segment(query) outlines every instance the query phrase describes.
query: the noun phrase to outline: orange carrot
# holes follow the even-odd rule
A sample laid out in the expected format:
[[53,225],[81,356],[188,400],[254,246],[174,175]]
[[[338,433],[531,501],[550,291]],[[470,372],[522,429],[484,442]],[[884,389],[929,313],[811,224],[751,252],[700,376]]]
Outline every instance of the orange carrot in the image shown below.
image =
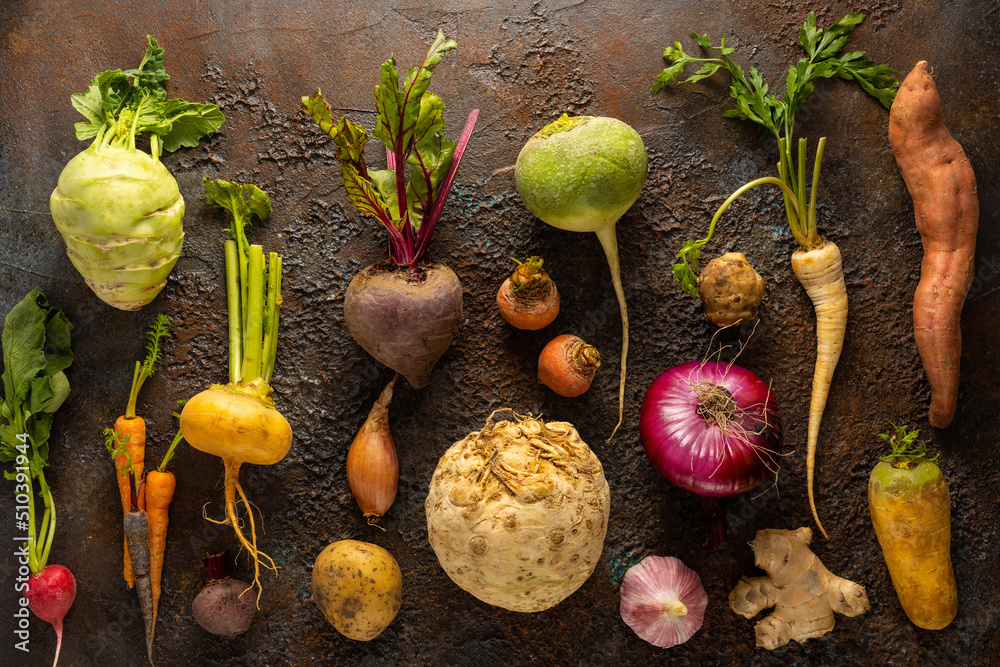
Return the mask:
[[150,572],[153,604],[152,621],[154,634],[158,608],[158,603],[161,593],[161,579],[164,557],[167,531],[169,520],[168,509],[174,494],[176,483],[173,473],[165,469],[177,445],[183,437],[179,431],[159,467],[147,474],[144,491],[149,530]]
[[[141,417],[128,418],[121,416],[116,420],[114,432],[115,442],[115,456],[114,461],[124,514],[131,511],[129,471],[134,471],[136,478],[141,479],[144,464],[145,422]],[[125,542],[123,575],[129,589],[133,588],[135,580],[127,545]],[[145,497],[140,494],[138,504],[140,509],[145,509]]]
[[[107,440],[105,444],[114,459],[123,511],[126,515],[133,509],[129,479],[129,472],[134,473],[135,480],[141,480],[144,466],[145,428],[145,421],[136,415],[136,404],[139,390],[146,379],[153,374],[155,365],[161,354],[160,341],[163,336],[169,335],[167,316],[159,314],[149,332],[146,347],[148,353],[144,362],[136,362],[130,394],[124,414],[117,419],[113,431],[106,429]],[[129,589],[134,588],[135,578],[126,540],[124,547],[123,576]],[[145,510],[145,494],[139,493],[136,508]]]
[[161,590],[160,586],[168,523],[168,508],[174,493],[176,482],[173,472],[154,470],[147,475],[145,486],[146,508],[150,526],[149,546],[151,559],[150,568],[150,573],[152,580],[153,602],[153,622],[155,626]]

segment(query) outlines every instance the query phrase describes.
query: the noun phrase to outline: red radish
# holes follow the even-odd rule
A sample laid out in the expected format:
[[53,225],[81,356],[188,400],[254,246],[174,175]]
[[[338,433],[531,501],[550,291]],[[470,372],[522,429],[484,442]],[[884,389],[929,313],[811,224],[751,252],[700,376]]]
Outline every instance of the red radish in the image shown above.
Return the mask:
[[591,384],[596,370],[600,365],[600,355],[596,349],[575,335],[563,334],[551,340],[541,352],[538,363],[538,376],[540,381],[561,396],[570,397],[580,396],[588,390]]
[[537,330],[549,325],[558,315],[560,302],[558,290],[546,271],[542,268],[543,260],[537,256],[532,256],[524,263],[512,258],[518,266],[511,275],[501,286],[497,295],[498,307],[503,318],[514,327],[525,330]]
[[50,564],[40,572],[29,577],[25,596],[29,603],[29,608],[41,619],[52,624],[57,636],[57,646],[53,666],[57,664],[61,646],[63,631],[63,619],[73,604],[76,593],[76,584],[74,576],[64,565]]
[[411,70],[401,87],[394,57],[382,64],[380,84],[374,90],[378,121],[372,135],[386,146],[387,169],[369,170],[364,154],[369,137],[363,127],[342,117],[334,122],[333,111],[320,92],[302,100],[305,111],[332,137],[348,199],[361,214],[376,217],[388,232],[388,259],[365,269],[352,279],[345,296],[345,320],[354,339],[374,358],[404,376],[414,389],[427,387],[434,364],[450,345],[462,319],[462,287],[457,276],[444,265],[428,261],[428,247],[478,116],[478,109],[471,111],[458,143],[444,138],[444,102],[428,90],[432,72],[445,53],[458,47],[440,31],[422,62]]

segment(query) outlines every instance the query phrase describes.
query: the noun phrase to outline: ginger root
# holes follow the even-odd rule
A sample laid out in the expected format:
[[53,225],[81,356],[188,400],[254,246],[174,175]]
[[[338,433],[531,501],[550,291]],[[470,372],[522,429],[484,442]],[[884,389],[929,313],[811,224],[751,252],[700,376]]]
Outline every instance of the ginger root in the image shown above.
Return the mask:
[[826,634],[834,628],[834,611],[852,618],[867,611],[869,603],[864,587],[832,574],[809,548],[812,537],[811,528],[804,527],[794,531],[775,529],[760,530],[751,546],[755,554],[755,564],[768,573],[766,577],[742,578],[729,596],[730,608],[748,620],[767,608],[774,607],[774,611],[755,625],[756,645],[772,651],[792,640],[799,642]]

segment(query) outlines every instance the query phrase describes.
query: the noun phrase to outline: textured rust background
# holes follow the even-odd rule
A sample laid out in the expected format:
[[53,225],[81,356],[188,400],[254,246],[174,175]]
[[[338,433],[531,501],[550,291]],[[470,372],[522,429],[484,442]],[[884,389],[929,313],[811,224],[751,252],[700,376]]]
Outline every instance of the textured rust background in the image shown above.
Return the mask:
[[[226,222],[199,202],[202,176],[250,180],[270,192],[276,213],[250,235],[285,256],[285,304],[275,386],[277,403],[294,427],[296,441],[285,461],[267,468],[244,467],[242,483],[265,517],[262,546],[282,568],[265,579],[260,612],[250,632],[229,641],[209,636],[190,617],[202,552],[236,546],[232,533],[201,518],[220,515],[222,464],[184,445],[173,464],[177,479],[156,644],[157,664],[760,664],[988,664],[1000,650],[1000,554],[997,438],[1000,364],[995,323],[1000,315],[1000,236],[998,232],[1000,9],[990,0],[960,2],[604,1],[373,3],[368,2],[46,1],[3,2],[0,8],[0,313],[37,284],[75,323],[73,393],[55,421],[50,476],[60,522],[51,558],[75,572],[80,592],[66,620],[63,665],[142,665],[146,658],[138,604],[120,579],[120,502],[100,433],[122,411],[145,328],[160,310],[174,321],[162,368],[139,400],[151,432],[148,459],[158,461],[171,437],[175,402],[226,376],[222,242]],[[831,571],[865,584],[873,605],[864,618],[842,619],[827,637],[769,652],[753,648],[753,624],[729,612],[725,599],[740,575],[756,573],[747,543],[759,528],[810,525],[804,486],[804,444],[815,341],[811,305],[789,270],[790,239],[776,189],[755,189],[731,209],[713,251],[744,250],[770,284],[765,309],[740,362],[774,383],[787,422],[787,453],[777,486],[724,500],[730,539],[715,553],[700,547],[707,533],[697,499],[665,482],[648,466],[638,439],[638,409],[647,385],[662,370],[737,339],[719,336],[670,278],[670,264],[683,239],[701,235],[713,210],[737,185],[774,170],[774,144],[758,144],[754,127],[720,117],[729,104],[726,77],[650,95],[664,46],[694,31],[728,36],[740,63],[757,65],[777,89],[800,52],[795,36],[810,9],[826,24],[853,10],[869,13],[850,44],[905,73],[921,58],[933,63],[951,131],[965,147],[978,176],[981,210],[976,280],[963,317],[965,341],[959,415],[951,429],[935,432],[926,423],[928,388],[914,347],[910,311],[921,255],[911,204],[888,146],[886,111],[848,82],[823,81],[799,116],[798,136],[829,136],[820,195],[820,229],[842,247],[852,311],[822,430],[818,460],[819,508],[833,539],[814,546]],[[400,493],[381,530],[367,526],[353,502],[343,473],[347,447],[390,373],[354,344],[343,321],[342,298],[350,277],[383,253],[383,231],[347,205],[328,141],[299,109],[299,98],[321,87],[332,104],[371,129],[378,65],[393,52],[402,68],[416,63],[439,26],[460,45],[438,68],[431,86],[447,103],[450,137],[475,105],[483,112],[431,252],[458,272],[465,288],[465,322],[426,390],[399,389],[390,413],[401,462]],[[439,566],[427,542],[422,502],[438,456],[500,406],[573,421],[604,463],[612,492],[611,523],[601,563],[582,589],[552,610],[529,616],[489,607],[454,586]],[[148,32],[165,47],[172,95],[220,104],[228,120],[219,134],[165,158],[187,200],[185,251],[161,297],[140,313],[119,313],[95,299],[67,259],[46,204],[63,164],[86,145],[74,139],[70,99],[98,71],[136,66]],[[620,328],[608,272],[595,237],[547,228],[523,209],[513,185],[512,165],[526,138],[563,112],[619,116],[643,135],[652,165],[641,199],[618,225],[632,328],[625,428],[611,444],[604,443],[615,422]],[[942,454],[953,502],[953,552],[961,603],[955,623],[939,633],[916,630],[898,605],[867,516],[866,484],[890,421],[915,424]],[[394,624],[374,642],[356,643],[335,633],[309,599],[311,562],[327,543],[347,537],[375,542],[392,551],[404,571],[404,605]],[[704,628],[686,644],[664,652],[638,639],[618,616],[618,588],[625,569],[648,554],[677,555],[700,574],[711,599]],[[548,332],[513,331],[495,314],[494,294],[516,255],[543,254],[562,293],[563,311]],[[577,400],[559,399],[535,380],[535,357],[550,335],[576,331],[603,351],[606,363],[589,393]],[[13,647],[13,489],[0,490],[0,663],[25,664]],[[27,664],[48,665],[55,647],[52,629],[35,619]]]

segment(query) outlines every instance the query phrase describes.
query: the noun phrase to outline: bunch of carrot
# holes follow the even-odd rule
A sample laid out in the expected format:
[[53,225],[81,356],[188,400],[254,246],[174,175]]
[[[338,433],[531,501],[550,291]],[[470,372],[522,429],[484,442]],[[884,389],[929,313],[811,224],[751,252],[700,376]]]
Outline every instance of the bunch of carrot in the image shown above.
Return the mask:
[[146,380],[154,373],[156,364],[162,353],[161,340],[169,334],[169,319],[161,313],[151,326],[146,346],[147,356],[143,362],[136,362],[130,394],[124,414],[117,419],[114,429],[106,429],[106,446],[114,459],[124,515],[125,548],[124,552],[123,575],[129,589],[137,586],[146,630],[147,654],[152,662],[152,647],[161,588],[161,579],[168,522],[168,508],[173,496],[176,484],[173,473],[165,469],[182,437],[178,432],[159,467],[143,476],[146,434],[145,421],[135,413],[139,391]]

